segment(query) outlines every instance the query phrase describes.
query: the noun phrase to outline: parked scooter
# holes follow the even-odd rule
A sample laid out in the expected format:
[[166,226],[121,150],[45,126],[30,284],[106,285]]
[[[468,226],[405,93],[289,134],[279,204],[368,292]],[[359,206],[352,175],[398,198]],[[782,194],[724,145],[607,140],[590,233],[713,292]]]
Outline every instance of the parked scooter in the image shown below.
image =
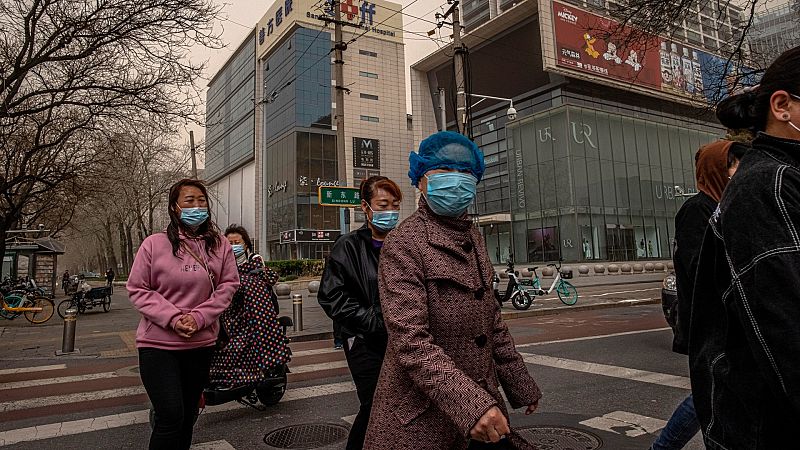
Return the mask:
[[495,298],[501,305],[510,300],[513,306],[518,310],[526,310],[530,308],[533,303],[533,299],[522,286],[523,281],[519,279],[519,272],[515,271],[513,257],[510,256],[507,262],[507,268],[505,272],[508,276],[508,284],[504,293],[500,293],[500,276],[495,272],[493,282],[493,290]]

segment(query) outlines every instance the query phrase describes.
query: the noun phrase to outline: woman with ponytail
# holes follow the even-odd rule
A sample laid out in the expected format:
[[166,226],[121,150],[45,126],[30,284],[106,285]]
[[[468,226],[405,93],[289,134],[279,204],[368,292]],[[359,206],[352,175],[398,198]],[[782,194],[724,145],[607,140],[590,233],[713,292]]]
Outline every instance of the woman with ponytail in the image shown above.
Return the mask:
[[718,106],[717,115],[723,126],[734,129],[750,129],[756,136],[751,148],[743,158],[725,190],[718,208],[712,216],[701,249],[692,307],[689,347],[691,377],[694,402],[706,445],[710,449],[746,449],[750,450],[795,448],[794,426],[800,421],[800,330],[797,324],[800,313],[800,179],[800,46],[783,53],[766,71],[759,86],[728,98]]

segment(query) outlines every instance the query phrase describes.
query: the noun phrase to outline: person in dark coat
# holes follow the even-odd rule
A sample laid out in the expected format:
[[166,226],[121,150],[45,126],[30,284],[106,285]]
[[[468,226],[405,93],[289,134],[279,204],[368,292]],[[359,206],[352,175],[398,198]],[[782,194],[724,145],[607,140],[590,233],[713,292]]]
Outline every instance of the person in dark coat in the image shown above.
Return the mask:
[[[691,305],[698,259],[703,237],[708,226],[708,222],[717,206],[729,181],[734,174],[741,158],[748,149],[746,145],[726,140],[720,140],[702,147],[695,155],[696,181],[699,192],[685,201],[675,217],[675,244],[674,260],[678,299],[675,311],[676,325],[674,330],[673,351],[688,355],[688,341],[691,316]],[[692,397],[690,393],[674,412],[667,424],[651,447],[651,450],[680,450],[700,431]]]
[[474,200],[477,183],[484,173],[483,155],[474,143],[462,135],[451,132],[440,132],[422,141],[418,153],[411,153],[409,177],[422,193],[417,211],[390,234],[383,248],[379,271],[379,284],[383,315],[389,335],[389,344],[375,395],[365,446],[366,450],[461,450],[469,448],[513,448],[525,450],[534,448],[511,429],[505,401],[499,391],[500,385],[513,408],[527,407],[528,415],[537,408],[541,393],[528,371],[501,316],[500,306],[494,298],[491,285],[494,272],[482,235],[466,212]]
[[362,209],[368,220],[365,226],[338,239],[332,250],[325,267],[318,296],[319,303],[328,316],[332,318],[343,344],[346,358],[357,390],[360,407],[350,432],[346,449],[359,450],[363,447],[374,394],[387,346],[387,334],[382,315],[378,284],[378,266],[381,250],[385,239],[398,223],[402,192],[396,183],[383,176],[373,176],[361,183],[360,190]]
[[210,372],[210,383],[218,387],[229,388],[264,381],[270,370],[281,366],[291,360],[286,338],[278,321],[278,312],[273,299],[273,287],[279,280],[279,274],[265,265],[262,257],[253,251],[252,242],[246,229],[240,225],[232,224],[225,231],[225,236],[231,245],[237,264],[240,281],[240,285],[230,305],[220,316],[221,330],[220,344],[213,354]]
[[783,53],[764,73],[759,87],[723,100],[717,108],[717,116],[725,127],[736,129],[748,128],[757,133],[751,148],[742,160],[709,223],[700,254],[692,306],[689,345],[690,370],[693,396],[706,447],[712,450],[754,450],[797,448],[796,427],[800,420],[800,330],[798,326],[800,279],[800,127],[800,46]]

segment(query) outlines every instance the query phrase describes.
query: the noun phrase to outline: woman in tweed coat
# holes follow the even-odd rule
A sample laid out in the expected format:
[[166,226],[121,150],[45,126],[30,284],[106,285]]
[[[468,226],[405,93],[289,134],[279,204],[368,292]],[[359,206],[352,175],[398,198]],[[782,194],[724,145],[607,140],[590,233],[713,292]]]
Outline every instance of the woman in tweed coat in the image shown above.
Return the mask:
[[536,409],[541,393],[516,349],[491,288],[493,268],[488,258],[483,238],[465,211],[474,198],[475,185],[483,173],[483,156],[474,143],[456,133],[440,132],[423,141],[418,154],[411,153],[411,180],[422,192],[418,210],[388,237],[383,248],[379,271],[379,286],[384,318],[389,334],[389,343],[376,393],[364,448],[368,450],[454,450],[470,448],[534,448],[510,430],[505,403],[499,391],[500,384],[512,406],[516,408],[527,406],[527,415]]

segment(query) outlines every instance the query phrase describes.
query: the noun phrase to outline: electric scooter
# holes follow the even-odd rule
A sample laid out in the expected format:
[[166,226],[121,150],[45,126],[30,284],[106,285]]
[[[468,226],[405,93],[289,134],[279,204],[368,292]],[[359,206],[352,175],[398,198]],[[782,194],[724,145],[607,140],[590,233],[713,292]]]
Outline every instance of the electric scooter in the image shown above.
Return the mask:
[[530,308],[533,302],[533,298],[522,288],[522,283],[519,277],[519,272],[514,270],[514,263],[511,256],[507,261],[507,267],[505,272],[508,276],[508,284],[504,293],[500,293],[500,276],[495,272],[493,282],[493,290],[495,298],[501,305],[510,300],[513,306],[518,310],[526,310]]

